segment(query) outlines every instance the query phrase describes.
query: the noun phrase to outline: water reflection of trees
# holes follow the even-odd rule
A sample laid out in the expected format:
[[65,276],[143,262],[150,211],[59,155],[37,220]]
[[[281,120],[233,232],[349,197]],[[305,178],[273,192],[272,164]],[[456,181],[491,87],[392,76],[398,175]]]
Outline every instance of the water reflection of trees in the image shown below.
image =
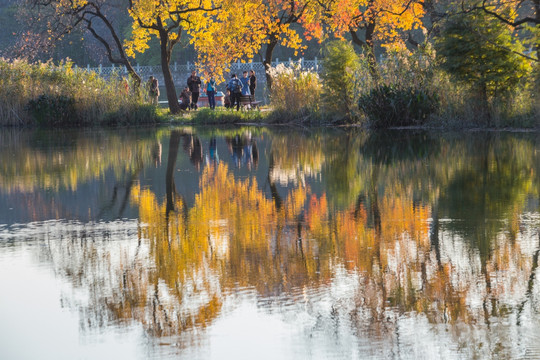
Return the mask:
[[127,173],[131,173],[133,169],[141,167],[143,163],[159,163],[161,158],[160,144],[158,140],[161,135],[156,133],[155,136],[132,130],[125,130],[112,132],[106,131],[31,131],[8,130],[0,132],[0,142],[2,146],[0,153],[0,189],[7,194],[15,191],[30,192],[40,189],[57,190],[61,188],[75,191],[80,183],[103,176],[105,170],[112,169],[118,176]]
[[[447,323],[456,342],[463,341],[463,334],[469,334],[471,348],[489,339],[492,323],[506,319],[518,327],[524,316],[540,312],[540,295],[537,275],[540,244],[538,209],[528,209],[527,199],[538,198],[538,168],[530,164],[538,161],[534,142],[499,138],[477,139],[472,142],[449,138],[436,142],[436,151],[413,150],[406,156],[401,149],[390,157],[365,148],[372,138],[304,139],[307,148],[299,147],[287,158],[286,143],[291,139],[278,139],[272,144],[270,164],[300,169],[299,159],[308,159],[304,168],[320,169],[322,174],[330,174],[339,168],[352,185],[324,175],[323,181],[336,182],[320,195],[314,194],[308,181],[295,181],[279,202],[268,198],[254,179],[238,180],[223,162],[202,169],[199,191],[192,206],[187,206],[174,185],[173,170],[180,142],[195,144],[193,135],[173,131],[170,141],[166,199],[161,199],[149,188],[134,187],[130,199],[139,210],[141,225],[138,241],[148,247],[147,255],[109,270],[119,288],[103,297],[98,286],[93,289],[99,302],[93,305],[96,313],[107,312],[110,319],[126,321],[137,320],[154,336],[172,336],[208,326],[219,316],[226,299],[240,289],[254,289],[261,299],[274,298],[296,303],[317,302],[297,295],[308,288],[332,300],[330,312],[313,307],[307,311],[324,320],[341,319],[357,333],[380,339],[395,338],[399,319],[422,316],[433,326]],[[352,293],[344,298],[334,298],[329,290],[331,284],[344,276],[355,280]],[[501,345],[487,341],[484,350],[475,349],[481,354],[489,354]],[[346,148],[350,158],[341,159]]]

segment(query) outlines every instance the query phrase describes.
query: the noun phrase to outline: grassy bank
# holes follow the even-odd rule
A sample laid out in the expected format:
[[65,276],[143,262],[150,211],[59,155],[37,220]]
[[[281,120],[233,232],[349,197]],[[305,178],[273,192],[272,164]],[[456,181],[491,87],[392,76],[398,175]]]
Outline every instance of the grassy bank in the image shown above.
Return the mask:
[[0,58],[0,125],[7,126],[75,126],[114,125],[152,123],[160,121],[155,107],[144,104],[128,79],[112,76],[110,80],[103,79],[95,73],[73,68],[69,62],[65,62],[59,65],[48,63],[31,64],[23,60],[8,61]]
[[325,71],[321,74],[304,70],[297,64],[272,68],[273,84],[270,107],[262,110],[237,111],[219,108],[214,111],[205,109],[173,115],[166,110],[146,104],[129,81],[117,75],[106,81],[95,73],[75,69],[68,63],[57,65],[47,63],[31,64],[20,60],[12,61],[0,60],[0,126],[35,126],[54,127],[153,124],[157,123],[219,125],[255,123],[264,124],[285,124],[307,126],[358,125],[373,128],[412,126],[460,129],[473,127],[506,128],[540,128],[540,107],[538,71],[522,79],[517,90],[490,97],[487,107],[474,96],[473,88],[451,81],[450,76],[440,69],[433,55],[428,51],[404,54],[397,52],[378,65],[377,80],[373,75],[365,58],[355,55],[353,50],[344,60],[345,48],[331,53],[337,55],[333,66],[329,54],[325,60]]

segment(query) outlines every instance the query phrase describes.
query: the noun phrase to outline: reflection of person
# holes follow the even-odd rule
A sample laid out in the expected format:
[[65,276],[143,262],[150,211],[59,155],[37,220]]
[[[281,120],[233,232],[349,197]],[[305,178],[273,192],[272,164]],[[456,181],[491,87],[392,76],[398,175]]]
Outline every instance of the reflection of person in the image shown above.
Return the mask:
[[198,137],[191,135],[185,135],[184,138],[183,148],[189,156],[190,162],[194,165],[197,170],[200,170],[200,166],[203,160],[203,152],[201,143]]
[[210,139],[209,149],[209,153],[207,162],[210,164],[214,164],[214,165],[219,163],[219,158],[217,148],[217,142],[215,136]]
[[152,147],[151,154],[152,160],[156,168],[160,166],[161,164],[162,149],[162,145],[158,140]]
[[186,86],[179,96],[180,100],[181,100],[180,107],[183,110],[188,110],[190,105],[190,102],[191,94],[188,87]]
[[197,103],[199,98],[201,81],[200,77],[197,76],[195,70],[193,70],[190,77],[188,78],[187,83],[187,84],[192,95],[191,104],[191,108],[193,109],[197,109]]
[[208,81],[207,80],[206,87],[206,91],[208,98],[209,105],[210,109],[215,109],[216,102],[215,104],[216,83],[215,80],[212,75]]
[[159,90],[159,86],[157,78],[153,78],[150,88],[150,94],[151,104],[156,105],[158,105],[158,99],[160,94]]
[[255,99],[254,94],[255,96],[255,91],[257,84],[257,82],[254,70],[250,70],[249,84],[249,88],[251,96],[252,101],[256,100]]
[[255,140],[251,138],[251,133],[247,132],[241,136],[236,134],[233,138],[229,137],[226,137],[225,140],[227,144],[230,155],[231,154],[234,165],[239,168],[245,165],[250,171],[253,165],[257,169],[259,157],[258,150]]

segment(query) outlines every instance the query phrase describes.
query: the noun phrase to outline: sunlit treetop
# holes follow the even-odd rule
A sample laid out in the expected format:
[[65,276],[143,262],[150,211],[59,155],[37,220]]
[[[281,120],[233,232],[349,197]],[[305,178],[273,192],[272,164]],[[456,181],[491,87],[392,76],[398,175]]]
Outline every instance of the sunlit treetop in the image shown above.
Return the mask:
[[314,2],[307,0],[296,1],[268,0],[263,1],[257,0],[227,0],[222,2],[220,11],[210,14],[205,14],[211,19],[205,22],[205,28],[197,32],[192,32],[193,37],[192,41],[198,53],[200,66],[221,75],[225,67],[232,62],[241,59],[245,60],[253,58],[264,45],[274,46],[278,44],[299,51],[302,47],[302,39],[298,30],[293,28],[292,25],[300,22],[300,19],[313,10]]
[[330,33],[339,38],[343,37],[347,33],[355,33],[359,30],[366,30],[366,45],[372,46],[372,41],[377,41],[386,47],[398,46],[404,42],[403,33],[410,30],[422,28],[422,18],[425,12],[421,1],[415,0],[335,0],[323,1],[319,0],[318,11],[305,19],[304,26],[307,30],[307,36],[322,39]]
[[132,38],[126,41],[127,52],[130,56],[134,56],[136,52],[143,52],[149,48],[148,42],[152,36],[160,37],[166,38],[166,43],[170,47],[177,43],[183,30],[192,33],[196,32],[206,27],[206,23],[210,18],[205,14],[216,11],[220,8],[221,0],[164,0],[160,1],[150,0],[132,0],[129,10],[129,14],[133,19]]

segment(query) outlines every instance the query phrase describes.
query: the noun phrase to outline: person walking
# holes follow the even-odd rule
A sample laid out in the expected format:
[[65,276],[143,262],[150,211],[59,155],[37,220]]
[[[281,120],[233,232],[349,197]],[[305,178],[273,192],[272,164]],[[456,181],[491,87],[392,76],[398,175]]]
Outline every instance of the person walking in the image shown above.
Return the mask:
[[257,84],[257,82],[254,70],[250,70],[249,85],[249,87],[251,95],[251,101],[255,101],[255,91]]
[[243,86],[241,81],[236,77],[236,74],[232,74],[231,79],[228,84],[227,87],[231,94],[231,108],[234,108],[235,102],[237,106],[237,111],[239,111],[240,105],[240,98],[242,94],[242,90]]
[[197,103],[199,98],[200,92],[201,79],[197,75],[195,70],[193,70],[190,77],[188,78],[187,83],[189,90],[190,91],[192,95],[191,104],[191,108],[193,109],[197,109]]
[[216,89],[216,84],[215,80],[213,76],[211,76],[209,80],[206,83],[206,91],[208,98],[209,105],[210,109],[214,110],[216,105],[215,99]]

